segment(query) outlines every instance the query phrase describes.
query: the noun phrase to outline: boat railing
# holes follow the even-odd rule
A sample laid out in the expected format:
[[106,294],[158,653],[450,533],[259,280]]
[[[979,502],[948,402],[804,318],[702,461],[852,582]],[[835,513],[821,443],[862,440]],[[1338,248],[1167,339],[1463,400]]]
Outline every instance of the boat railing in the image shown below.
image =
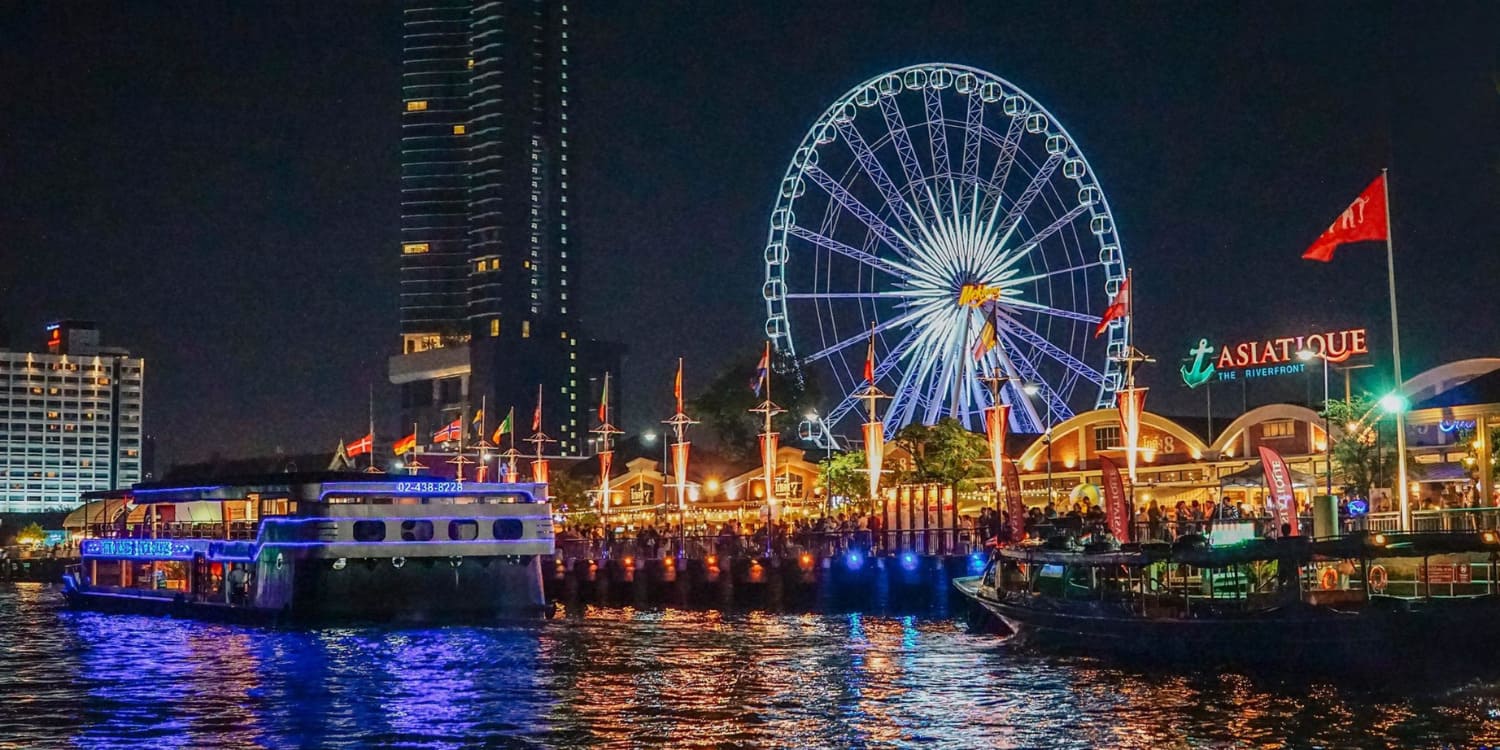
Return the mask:
[[[1500,508],[1494,507],[1460,508],[1413,510],[1411,514],[1411,531],[1433,533],[1469,533],[1479,531],[1500,529]],[[1400,513],[1395,511],[1371,513],[1364,517],[1364,528],[1370,531],[1391,532],[1400,530]]]
[[[768,547],[763,534],[695,533],[684,536],[666,530],[655,536],[639,534],[615,534],[607,541],[596,537],[583,537],[565,530],[554,539],[555,555],[558,559],[579,560],[620,559],[626,557],[645,559],[682,556],[691,559],[765,556]],[[982,547],[973,529],[961,528],[956,535],[953,530],[934,528],[926,531],[874,533],[868,530],[806,531],[775,535],[770,545],[771,555],[784,559],[794,559],[806,554],[816,558],[825,558],[855,553],[862,555],[884,555],[910,552],[919,555],[965,555]]]
[[259,523],[239,521],[230,523],[227,537],[223,523],[202,523],[172,522],[152,524],[91,524],[88,528],[88,536],[99,538],[169,539],[215,539],[250,540],[256,537]]

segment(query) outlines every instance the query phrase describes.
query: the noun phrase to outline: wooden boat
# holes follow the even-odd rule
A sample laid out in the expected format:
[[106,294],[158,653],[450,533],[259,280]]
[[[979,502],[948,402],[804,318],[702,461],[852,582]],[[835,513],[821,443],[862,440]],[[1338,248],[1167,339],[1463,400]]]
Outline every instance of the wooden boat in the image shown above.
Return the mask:
[[[1174,544],[1129,545],[1118,548],[1078,548],[1063,542],[998,549],[980,576],[956,579],[953,584],[966,597],[1004,622],[1021,645],[1199,664],[1238,663],[1341,666],[1390,664],[1462,638],[1477,637],[1500,611],[1495,575],[1500,543],[1494,531],[1470,534],[1358,535],[1337,539],[1255,539],[1215,548],[1202,537],[1187,537]],[[1434,575],[1433,560],[1450,570],[1449,576]],[[1409,585],[1410,596],[1397,595],[1391,590]]]

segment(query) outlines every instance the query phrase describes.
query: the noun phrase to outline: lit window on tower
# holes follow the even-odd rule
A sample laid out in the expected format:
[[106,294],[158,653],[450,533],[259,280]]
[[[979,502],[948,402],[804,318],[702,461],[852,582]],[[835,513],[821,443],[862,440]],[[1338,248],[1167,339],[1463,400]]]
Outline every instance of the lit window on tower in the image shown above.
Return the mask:
[[424,100],[416,100],[406,102],[406,111],[410,112],[423,111],[427,110],[428,106],[428,102]]
[[490,319],[490,337],[499,337],[499,318]]

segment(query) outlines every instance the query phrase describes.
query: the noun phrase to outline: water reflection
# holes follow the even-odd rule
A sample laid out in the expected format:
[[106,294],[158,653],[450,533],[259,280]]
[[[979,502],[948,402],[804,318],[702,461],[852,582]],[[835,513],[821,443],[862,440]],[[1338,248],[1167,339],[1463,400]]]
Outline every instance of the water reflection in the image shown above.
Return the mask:
[[1490,710],[1500,707],[1500,682],[1393,676],[1389,684],[1357,689],[1331,681],[1207,672],[1171,672],[1017,653],[992,636],[973,634],[955,620],[835,615],[588,609],[553,621],[425,629],[361,628],[290,631],[62,611],[55,589],[15,584],[0,588],[0,650],[9,661],[0,677],[0,742],[27,747],[368,747],[458,748],[488,745],[754,747],[1238,747],[1291,745],[1336,747],[1470,745],[1500,737]]

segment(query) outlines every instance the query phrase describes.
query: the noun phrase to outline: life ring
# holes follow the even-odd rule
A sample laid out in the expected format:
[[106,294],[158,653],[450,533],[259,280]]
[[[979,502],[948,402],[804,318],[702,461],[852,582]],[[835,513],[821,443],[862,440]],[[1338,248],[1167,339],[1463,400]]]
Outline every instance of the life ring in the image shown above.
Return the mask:
[[1388,582],[1388,575],[1386,569],[1382,566],[1377,564],[1369,568],[1367,575],[1369,587],[1374,591],[1378,592],[1382,592],[1386,589]]
[[1319,580],[1320,588],[1324,590],[1332,590],[1338,585],[1339,579],[1339,573],[1334,567],[1327,567],[1322,569],[1319,575]]

